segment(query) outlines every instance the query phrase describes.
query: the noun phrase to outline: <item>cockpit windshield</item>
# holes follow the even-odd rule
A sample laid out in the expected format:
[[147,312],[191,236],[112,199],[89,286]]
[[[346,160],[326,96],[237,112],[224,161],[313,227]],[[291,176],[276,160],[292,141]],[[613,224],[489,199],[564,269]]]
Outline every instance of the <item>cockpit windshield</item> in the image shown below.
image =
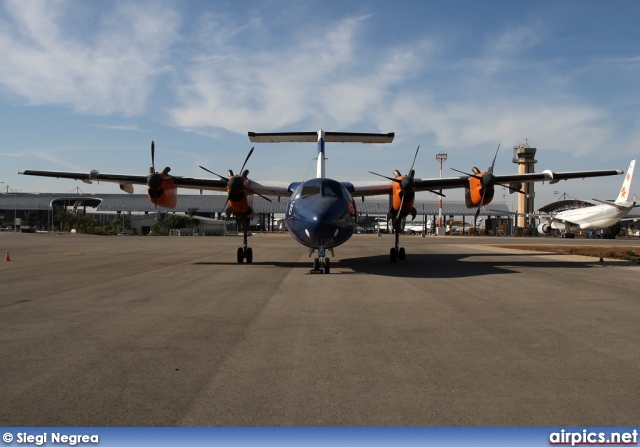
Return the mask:
[[302,188],[301,194],[300,194],[302,198],[306,197],[320,194],[321,190],[319,185],[312,185],[304,184]]
[[300,192],[295,196],[303,198],[311,196],[320,195],[323,197],[333,197],[340,198],[344,197],[341,184],[334,180],[324,179],[315,179],[302,184]]
[[322,193],[323,197],[342,197],[342,192],[341,187],[339,183],[334,181],[323,181],[322,186]]

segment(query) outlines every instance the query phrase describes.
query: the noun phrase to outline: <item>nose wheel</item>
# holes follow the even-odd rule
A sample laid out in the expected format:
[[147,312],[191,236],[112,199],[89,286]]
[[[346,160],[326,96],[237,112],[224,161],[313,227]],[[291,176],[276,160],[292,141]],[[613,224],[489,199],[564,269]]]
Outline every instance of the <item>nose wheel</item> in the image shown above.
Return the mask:
[[326,247],[318,247],[318,257],[314,258],[313,264],[313,268],[309,273],[320,273],[329,274],[331,266],[330,263],[330,258],[326,257]]

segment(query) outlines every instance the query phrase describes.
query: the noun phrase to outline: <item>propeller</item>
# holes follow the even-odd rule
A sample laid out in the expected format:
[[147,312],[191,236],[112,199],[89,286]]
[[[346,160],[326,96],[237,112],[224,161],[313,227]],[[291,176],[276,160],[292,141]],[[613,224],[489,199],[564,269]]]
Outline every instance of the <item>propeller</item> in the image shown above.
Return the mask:
[[[157,208],[157,200],[161,195],[161,189],[163,182],[162,175],[155,170],[155,144],[153,140],[151,143],[151,157],[152,165],[149,169],[149,174],[147,178],[147,185],[149,189],[149,194],[153,199],[154,204]],[[167,175],[170,170],[170,167],[166,167],[162,173]]]
[[[414,157],[412,164],[407,175],[403,176],[401,179],[388,177],[371,171],[369,171],[370,173],[387,179],[397,183],[400,185],[402,192],[401,202],[397,212],[394,220],[398,219],[404,202],[406,191],[414,190],[415,186],[415,181],[414,177],[415,175],[414,166],[416,161],[420,146],[418,144]],[[401,175],[399,171],[395,170],[394,172],[397,177]]]
[[511,191],[526,194],[525,192],[512,186],[496,182],[493,172],[496,159],[501,145],[499,143],[491,165],[483,175],[479,175],[480,171],[476,168],[473,168],[473,174],[472,174],[452,168],[450,169],[476,179],[480,181],[482,185],[482,198],[476,211],[474,219],[474,226],[476,226],[477,219],[481,208],[483,204],[487,190],[495,185],[503,186]]
[[198,166],[202,169],[214,175],[227,182],[227,184],[229,191],[226,202],[228,203],[232,196],[235,195],[244,190],[256,195],[270,202],[273,202],[269,198],[246,187],[243,178],[248,178],[249,171],[244,169],[255,148],[252,146],[240,170],[240,175],[236,176],[231,169],[228,172],[228,177],[225,177],[210,170],[202,166]]

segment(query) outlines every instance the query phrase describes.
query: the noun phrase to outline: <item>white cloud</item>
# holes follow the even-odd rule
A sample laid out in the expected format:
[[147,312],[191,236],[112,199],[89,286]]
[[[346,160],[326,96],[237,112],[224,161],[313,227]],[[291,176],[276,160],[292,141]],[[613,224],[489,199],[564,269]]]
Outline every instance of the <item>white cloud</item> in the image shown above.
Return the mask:
[[[367,18],[341,20],[326,33],[315,33],[307,27],[299,39],[290,39],[283,45],[271,37],[260,20],[252,20],[248,26],[208,27],[205,34],[209,45],[185,70],[185,80],[179,88],[179,106],[170,112],[174,123],[187,129],[223,128],[240,134],[249,130],[266,131],[293,127],[339,129],[368,126],[367,131],[395,131],[399,141],[419,135],[432,134],[440,147],[474,148],[481,144],[514,143],[531,136],[547,147],[581,156],[596,152],[612,139],[613,132],[606,113],[565,91],[568,79],[558,82],[558,75],[526,57],[542,41],[534,26],[513,28],[509,26],[487,38],[477,54],[462,63],[458,60],[448,61],[447,47],[436,48],[434,42],[424,39],[397,45],[370,47],[358,39],[367,23]],[[257,48],[234,45],[235,39],[242,39],[243,33],[259,34],[263,39]],[[526,68],[520,61],[527,58]]]
[[147,8],[140,4],[119,3],[109,10],[110,4],[99,4],[106,9],[95,8],[95,3],[87,4],[52,1],[16,1],[4,2],[5,15],[0,20],[0,51],[3,55],[3,62],[0,66],[0,83],[9,94],[26,99],[31,105],[62,105],[70,107],[77,113],[100,114],[118,113],[128,116],[143,113],[148,96],[152,93],[154,77],[163,70],[168,47],[175,41],[178,18],[174,12],[159,7]]
[[[239,133],[246,132],[248,126],[255,130],[273,130],[301,123],[312,123],[312,128],[342,128],[364,121],[370,121],[376,110],[385,109],[392,90],[417,73],[416,69],[423,64],[430,48],[427,43],[388,49],[381,53],[365,52],[357,44],[359,31],[367,17],[345,19],[330,27],[328,32],[315,33],[308,28],[288,45],[268,47],[270,42],[262,42],[269,49],[240,47],[229,44],[226,38],[208,36],[211,41],[225,43],[207,49],[208,53],[195,59],[185,73],[186,80],[177,90],[181,105],[170,112],[175,124],[188,128],[201,127],[220,127]],[[219,34],[225,36],[236,35],[237,27],[231,31],[220,29]]]

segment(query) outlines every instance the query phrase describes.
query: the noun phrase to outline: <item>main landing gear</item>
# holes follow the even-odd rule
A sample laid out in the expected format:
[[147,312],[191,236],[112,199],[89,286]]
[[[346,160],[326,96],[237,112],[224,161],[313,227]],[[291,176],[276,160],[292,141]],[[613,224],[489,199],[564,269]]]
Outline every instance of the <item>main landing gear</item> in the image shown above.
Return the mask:
[[242,264],[245,259],[248,264],[252,263],[253,258],[252,249],[251,247],[246,247],[246,245],[243,247],[239,247],[237,251],[237,262]]
[[253,259],[252,247],[248,247],[247,239],[247,235],[248,225],[244,225],[243,234],[243,246],[238,248],[237,253],[237,261],[240,265],[246,258],[246,263],[251,264]]
[[393,226],[395,237],[395,245],[390,250],[390,262],[393,263],[397,262],[399,260],[404,261],[406,257],[405,247],[399,247],[399,240],[400,226],[401,220],[397,218]]
[[[319,273],[330,274],[330,258],[326,257],[326,247],[321,246],[317,248],[318,252],[318,257],[314,258],[313,267],[309,273]],[[312,247],[309,252],[310,257],[313,253],[314,249]],[[332,247],[330,249],[332,256],[335,256]]]

